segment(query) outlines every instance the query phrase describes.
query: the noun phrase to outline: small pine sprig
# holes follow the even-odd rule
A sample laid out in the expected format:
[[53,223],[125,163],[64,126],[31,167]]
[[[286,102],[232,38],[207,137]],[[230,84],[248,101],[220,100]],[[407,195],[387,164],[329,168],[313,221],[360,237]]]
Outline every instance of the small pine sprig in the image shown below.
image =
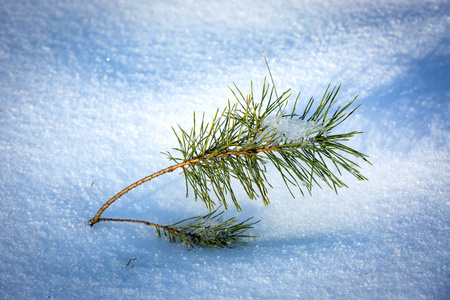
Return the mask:
[[[234,218],[223,220],[223,212],[219,213],[214,208],[217,201],[227,209],[229,196],[237,210],[241,210],[231,182],[238,181],[250,199],[262,198],[264,205],[269,204],[268,191],[267,186],[272,187],[267,178],[266,164],[270,162],[274,165],[292,196],[296,196],[291,187],[297,187],[303,196],[303,187],[311,194],[312,187],[324,183],[334,190],[347,185],[338,177],[345,170],[359,180],[367,180],[359,171],[360,166],[354,161],[360,159],[370,164],[366,155],[344,144],[360,132],[355,131],[336,133],[336,128],[356,111],[358,107],[350,109],[356,97],[347,104],[332,111],[336,104],[336,99],[340,86],[333,88],[330,92],[328,86],[318,106],[312,111],[314,99],[310,99],[301,115],[295,113],[299,95],[295,100],[291,112],[287,111],[288,101],[291,95],[289,90],[278,96],[275,87],[271,87],[264,81],[260,101],[254,101],[253,84],[249,95],[245,96],[236,85],[231,90],[236,100],[236,104],[229,103],[221,112],[217,111],[211,123],[206,123],[203,115],[199,126],[194,112],[194,125],[191,130],[173,129],[179,144],[174,150],[180,155],[176,156],[169,152],[164,153],[175,164],[141,179],[125,188],[107,201],[89,222],[91,226],[101,221],[140,223],[155,227],[159,235],[167,236],[171,241],[180,241],[189,247],[204,246],[219,248],[247,242],[246,238],[255,237],[244,233],[260,221],[250,222],[251,218],[241,222]],[[145,221],[128,219],[100,218],[104,211],[119,198],[136,187],[159,176],[173,171],[182,168],[186,184],[186,197],[192,188],[196,200],[200,199],[211,212],[204,216],[190,218],[168,226],[161,225]],[[270,69],[263,53],[271,77]]]
[[160,237],[164,235],[172,242],[180,241],[188,247],[203,246],[215,248],[221,248],[234,246],[240,244],[246,244],[248,238],[254,238],[258,237],[244,233],[260,221],[250,222],[252,217],[240,222],[235,217],[225,220],[223,218],[224,211],[220,212],[217,209],[203,216],[192,217],[170,225],[156,228],[157,232]]

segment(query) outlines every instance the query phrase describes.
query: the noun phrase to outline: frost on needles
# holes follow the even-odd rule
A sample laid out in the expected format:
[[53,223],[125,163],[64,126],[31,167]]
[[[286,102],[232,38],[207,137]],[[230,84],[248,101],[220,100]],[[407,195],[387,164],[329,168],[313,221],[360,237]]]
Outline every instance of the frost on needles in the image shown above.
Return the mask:
[[[240,222],[236,219],[223,220],[222,213],[217,213],[216,206],[223,206],[226,210],[231,203],[237,210],[241,210],[238,197],[233,182],[238,182],[245,192],[248,198],[252,200],[260,198],[265,205],[269,204],[268,188],[272,187],[268,177],[277,175],[268,173],[266,167],[268,163],[273,164],[293,197],[296,195],[295,188],[300,194],[311,193],[312,187],[326,185],[335,190],[346,185],[340,178],[341,173],[347,171],[359,180],[368,180],[360,173],[357,161],[367,162],[367,156],[344,144],[350,139],[361,132],[355,131],[340,133],[335,129],[353,114],[358,107],[351,108],[355,98],[342,107],[335,107],[339,86],[330,90],[328,86],[320,102],[313,108],[315,100],[311,98],[301,113],[297,115],[296,110],[299,96],[295,99],[291,111],[287,110],[290,94],[289,90],[278,97],[275,90],[264,81],[260,100],[255,100],[252,84],[249,94],[245,96],[235,84],[231,90],[236,102],[228,101],[228,105],[222,110],[217,110],[213,119],[208,122],[203,117],[199,118],[194,114],[194,126],[190,129],[172,128],[178,142],[178,146],[165,154],[174,164],[132,184],[107,201],[90,221],[90,225],[103,221],[139,223],[155,227],[161,236],[161,232],[172,241],[180,241],[189,246],[200,245],[214,247],[223,247],[246,242],[248,237],[253,237],[244,233],[256,223],[250,219]],[[154,178],[180,168],[183,172],[186,184],[186,197],[191,191],[196,199],[201,199],[210,213],[205,215],[187,219],[172,225],[161,225],[145,221],[128,219],[101,218],[102,214],[110,205],[127,192],[141,184]]]

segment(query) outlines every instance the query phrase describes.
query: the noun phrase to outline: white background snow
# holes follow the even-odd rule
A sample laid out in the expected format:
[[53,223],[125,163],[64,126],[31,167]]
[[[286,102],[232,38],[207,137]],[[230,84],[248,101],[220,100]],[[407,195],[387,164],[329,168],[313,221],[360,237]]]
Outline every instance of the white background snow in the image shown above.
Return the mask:
[[[450,6],[448,1],[363,0],[309,1],[96,1],[0,0],[0,299],[353,299],[448,299],[450,295],[450,180],[449,141],[450,125]],[[279,92],[291,88],[294,94],[302,92],[299,111],[311,95],[320,99],[327,85],[343,83],[339,99],[342,104],[359,94],[360,109],[341,128],[366,132],[349,143],[369,156],[373,166],[362,165],[369,182],[360,182],[346,174],[343,180],[350,186],[335,195],[333,190],[316,188],[312,196],[292,198],[274,171],[269,175],[274,188],[270,191],[271,205],[265,208],[261,201],[249,201],[239,189],[243,212],[229,211],[228,215],[242,219],[252,216],[262,220],[251,232],[261,237],[241,248],[220,250],[198,249],[192,251],[158,238],[154,229],[143,225],[102,222],[90,228],[87,222],[105,201],[129,184],[171,164],[161,153],[178,145],[170,127],[179,124],[188,128],[192,123],[192,112],[211,114],[232,96],[227,86],[234,82],[247,94],[252,80],[258,92],[267,73],[260,47],[265,49]],[[203,204],[185,197],[184,177],[174,172],[142,185],[119,200],[104,213],[105,217],[135,218],[167,224],[207,212]],[[136,257],[133,269],[126,262]]]

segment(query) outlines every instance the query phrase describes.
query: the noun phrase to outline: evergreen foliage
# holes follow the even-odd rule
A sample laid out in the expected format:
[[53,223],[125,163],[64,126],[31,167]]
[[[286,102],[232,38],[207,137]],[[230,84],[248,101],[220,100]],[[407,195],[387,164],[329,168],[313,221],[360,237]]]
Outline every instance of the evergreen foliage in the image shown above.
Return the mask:
[[243,234],[255,224],[260,221],[250,222],[251,218],[247,219],[241,223],[235,218],[231,218],[224,221],[223,216],[224,211],[218,213],[217,209],[205,215],[189,218],[168,226],[161,227],[157,227],[157,231],[159,236],[163,235],[168,237],[172,242],[176,242],[177,239],[189,247],[200,246],[205,246],[217,248],[221,248],[238,244],[245,244],[247,238],[255,238],[255,236]]
[[[331,109],[335,102],[339,87],[330,91],[326,90],[321,102],[312,114],[309,113],[314,102],[312,97],[299,117],[295,113],[298,97],[295,100],[292,111],[286,111],[290,95],[288,90],[276,99],[274,92],[264,81],[261,101],[255,103],[252,86],[251,94],[245,97],[237,87],[232,91],[237,101],[234,105],[229,104],[220,114],[218,109],[212,122],[206,124],[203,117],[200,124],[196,126],[197,121],[194,112],[194,126],[189,132],[180,127],[178,132],[174,130],[180,146],[174,149],[181,155],[177,157],[168,152],[168,158],[178,164],[183,164],[182,169],[185,176],[187,192],[191,186],[196,199],[201,199],[209,209],[213,209],[216,204],[211,195],[215,195],[221,205],[228,207],[227,196],[231,197],[234,204],[239,211],[239,204],[232,186],[232,179],[237,179],[250,199],[262,198],[265,205],[269,204],[267,186],[271,186],[266,176],[267,172],[265,165],[269,161],[274,165],[281,175],[292,196],[294,196],[291,186],[297,187],[304,196],[303,186],[310,194],[313,184],[320,186],[319,179],[337,192],[337,188],[346,186],[327,165],[332,164],[340,175],[342,170],[346,170],[360,180],[367,180],[359,171],[359,166],[350,157],[367,160],[365,155],[343,144],[359,132],[355,131],[345,133],[335,134],[331,131],[348,118],[357,108],[347,111],[356,98],[342,108],[338,107],[332,114]],[[273,114],[279,121],[283,118],[301,120],[311,128],[306,134],[289,137],[279,131],[277,127],[264,125],[266,119]]]
[[[332,89],[328,86],[319,104],[313,109],[315,100],[311,98],[301,114],[295,114],[299,96],[294,100],[291,110],[287,110],[291,95],[289,89],[278,97],[275,87],[271,87],[264,80],[260,101],[255,101],[252,83],[249,94],[245,96],[235,84],[231,91],[236,101],[233,105],[230,100],[223,110],[217,110],[212,121],[206,123],[204,115],[199,121],[194,112],[192,129],[186,130],[180,127],[173,129],[179,145],[173,149],[177,155],[168,152],[164,153],[174,165],[148,176],[130,185],[107,201],[90,221],[91,226],[101,221],[140,223],[155,227],[159,235],[167,236],[171,241],[180,241],[189,246],[206,246],[218,248],[245,242],[245,238],[253,237],[244,233],[258,222],[250,222],[251,218],[241,222],[234,218],[223,221],[223,212],[219,213],[214,208],[218,203],[228,209],[230,198],[237,210],[241,210],[233,185],[238,182],[250,199],[261,198],[265,205],[269,204],[268,187],[272,187],[269,182],[266,165],[271,162],[279,173],[291,195],[295,197],[294,186],[303,196],[306,190],[310,195],[313,186],[327,185],[337,193],[337,189],[347,185],[338,177],[344,171],[348,172],[359,180],[368,180],[360,173],[357,159],[368,163],[367,156],[344,144],[360,131],[341,133],[336,132],[336,128],[356,111],[358,107],[350,108],[356,99],[356,97],[344,106],[335,108],[340,85]],[[207,215],[187,219],[169,226],[165,226],[145,221],[126,219],[100,218],[104,211],[119,198],[132,189],[145,182],[179,168],[183,169],[186,185],[186,197],[192,191],[196,200],[201,199],[210,211]]]

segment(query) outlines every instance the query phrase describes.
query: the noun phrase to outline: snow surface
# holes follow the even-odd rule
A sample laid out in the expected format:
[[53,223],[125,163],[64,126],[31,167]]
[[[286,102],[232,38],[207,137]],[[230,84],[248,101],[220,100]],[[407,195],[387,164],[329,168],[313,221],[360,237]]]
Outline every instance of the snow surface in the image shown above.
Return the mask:
[[[450,107],[450,8],[447,0],[236,1],[134,1],[0,0],[0,214],[0,299],[9,299],[365,299],[450,299],[450,163],[449,159]],[[349,143],[369,156],[373,166],[361,164],[369,182],[360,182],[346,174],[343,180],[350,186],[335,195],[332,190],[316,188],[312,196],[292,198],[272,168],[271,206],[264,207],[261,201],[247,201],[244,192],[239,190],[243,212],[229,211],[226,217],[237,216],[242,220],[252,215],[262,220],[252,232],[262,237],[239,249],[187,251],[184,247],[158,238],[155,230],[144,225],[103,222],[89,228],[88,221],[107,199],[132,182],[171,164],[160,152],[178,145],[170,126],[191,127],[193,110],[210,116],[232,96],[227,86],[234,82],[247,94],[253,79],[255,91],[260,91],[267,71],[259,46],[264,47],[279,92],[291,88],[294,95],[302,90],[300,112],[311,95],[319,99],[329,83],[342,85],[339,97],[342,104],[359,94],[360,109],[342,125],[342,130],[361,130],[365,132]],[[112,205],[103,216],[141,219],[168,224],[206,212],[203,204],[185,196],[183,176],[172,172],[137,188]],[[126,264],[135,257],[133,268]]]
[[283,118],[280,116],[269,116],[264,119],[262,123],[262,127],[267,127],[266,131],[277,133],[277,138],[280,142],[285,143],[298,143],[303,141],[308,138],[309,134],[316,133],[324,128],[322,126],[317,124],[313,121],[307,121],[299,119],[292,119],[287,117]]

